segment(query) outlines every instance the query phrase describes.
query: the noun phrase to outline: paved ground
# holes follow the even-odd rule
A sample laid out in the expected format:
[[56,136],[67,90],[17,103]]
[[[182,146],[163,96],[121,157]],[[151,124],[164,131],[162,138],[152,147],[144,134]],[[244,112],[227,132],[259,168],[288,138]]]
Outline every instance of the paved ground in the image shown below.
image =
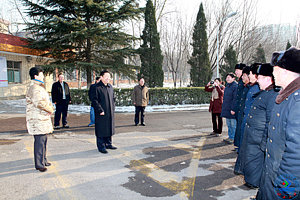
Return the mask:
[[132,199],[136,200],[159,199],[165,200],[190,199],[201,200],[226,199],[235,200],[247,199],[255,194],[256,190],[249,190],[244,186],[243,177],[233,175],[233,166],[237,155],[233,150],[233,146],[224,144],[222,137],[210,137],[211,125],[209,113],[204,111],[190,111],[186,112],[148,113],[146,117],[147,127],[133,126],[133,114],[116,114],[116,134],[113,138],[113,142],[119,150],[109,151],[108,155],[101,154],[96,150],[94,128],[85,126],[89,123],[89,115],[69,115],[69,123],[72,128],[56,131],[48,137],[48,159],[52,164],[44,174],[34,170],[33,157],[33,137],[28,135],[26,130],[24,114],[0,114],[0,184],[1,190],[0,199],[97,199],[122,200]]

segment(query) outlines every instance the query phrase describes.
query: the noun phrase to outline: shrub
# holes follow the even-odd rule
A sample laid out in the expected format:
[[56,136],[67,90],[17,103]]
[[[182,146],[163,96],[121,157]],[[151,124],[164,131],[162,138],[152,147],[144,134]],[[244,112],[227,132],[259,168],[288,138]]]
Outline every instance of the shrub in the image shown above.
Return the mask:
[[[188,104],[200,104],[209,103],[211,97],[211,93],[205,92],[203,87],[187,87],[183,88],[149,88],[149,105],[174,105],[181,104],[179,105]],[[116,88],[114,89],[116,100],[116,106],[132,106],[132,101],[131,97],[133,90],[132,88]],[[71,89],[72,104],[81,104],[90,105],[88,94],[88,90],[84,89],[85,90]]]

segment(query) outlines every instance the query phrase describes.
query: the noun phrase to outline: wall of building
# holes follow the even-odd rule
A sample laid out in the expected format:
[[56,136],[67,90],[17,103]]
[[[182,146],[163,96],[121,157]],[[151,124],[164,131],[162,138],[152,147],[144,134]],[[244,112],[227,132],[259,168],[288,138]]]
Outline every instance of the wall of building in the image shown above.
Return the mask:
[[[13,99],[24,98],[26,94],[27,88],[30,82],[29,69],[37,65],[41,65],[45,64],[46,60],[40,57],[35,56],[31,56],[23,54],[8,53],[4,52],[0,52],[0,56],[5,57],[7,61],[10,61],[21,62],[21,68],[20,72],[21,76],[21,83],[8,83],[8,87],[0,87],[0,99]],[[51,75],[52,76],[47,76],[45,79],[45,85],[48,92],[50,92],[53,81],[53,76]]]

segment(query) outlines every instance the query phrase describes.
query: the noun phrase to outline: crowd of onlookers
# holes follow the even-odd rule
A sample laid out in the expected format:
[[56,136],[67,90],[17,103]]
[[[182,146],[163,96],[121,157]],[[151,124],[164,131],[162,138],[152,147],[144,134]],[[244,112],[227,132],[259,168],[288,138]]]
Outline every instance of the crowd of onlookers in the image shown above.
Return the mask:
[[274,52],[270,63],[255,63],[249,66],[241,63],[235,66],[235,74],[231,73],[226,75],[226,85],[224,86],[219,78],[217,78],[206,85],[205,90],[212,93],[209,110],[212,114],[213,132],[210,134],[218,136],[222,134],[222,117],[226,118],[226,123],[228,127],[228,138],[223,140],[230,144],[234,144],[237,154],[238,154],[234,169],[235,175],[244,175],[245,185],[251,189],[259,188],[255,199],[263,199],[267,200],[282,199],[300,199],[300,87],[300,49],[293,47],[285,51],[279,52]]

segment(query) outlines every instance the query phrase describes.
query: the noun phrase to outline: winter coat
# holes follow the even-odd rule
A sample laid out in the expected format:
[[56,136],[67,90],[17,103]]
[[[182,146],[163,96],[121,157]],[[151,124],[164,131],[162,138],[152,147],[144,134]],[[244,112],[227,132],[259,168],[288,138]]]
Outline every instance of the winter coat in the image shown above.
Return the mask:
[[[107,84],[107,86],[104,85],[102,81],[100,81],[96,86],[92,93],[91,92],[92,106],[94,108],[95,114],[95,133],[97,137],[109,137],[115,134],[115,123],[114,118],[115,104],[115,100],[113,88],[111,84]],[[100,115],[103,111],[105,115]]]
[[278,93],[273,89],[273,85],[265,90],[262,90],[254,96],[255,98],[250,110],[249,115],[246,120],[244,136],[240,152],[238,156],[242,158],[242,169],[244,176],[245,181],[250,184],[254,186],[259,186],[260,180],[262,173],[264,158],[265,145],[267,137],[267,132],[270,119],[271,112],[275,103],[275,99]]
[[235,81],[231,83],[226,85],[224,92],[223,102],[222,107],[221,117],[224,117],[230,119],[235,119],[235,116],[231,114],[231,111],[234,111],[235,104],[236,102],[237,90],[237,86],[238,86],[236,82]]
[[[300,108],[300,76],[278,94],[272,111],[268,128],[268,135],[266,149],[265,164],[259,192],[257,199],[269,200],[282,199],[300,199],[299,194],[300,187],[299,183],[300,179]],[[287,196],[283,197],[286,192],[290,192],[291,198]],[[295,193],[299,197],[293,198]]]
[[240,147],[241,129],[242,124],[244,116],[244,110],[246,97],[249,89],[249,88],[248,84],[247,86],[243,86],[243,90],[241,95],[239,97],[241,98],[236,100],[239,104],[237,105],[235,111],[236,109],[237,113],[235,113],[235,116],[237,121],[235,135],[234,140],[234,144],[236,147]]
[[50,100],[49,95],[47,92],[43,83],[33,80],[32,80],[27,90],[26,97],[26,122],[28,133],[32,135],[37,135],[48,134],[53,132],[53,128],[51,120],[51,115],[48,113],[52,114],[54,111],[54,109]]
[[218,99],[214,99],[213,101],[211,98],[210,103],[209,112],[216,113],[221,113],[222,109],[223,98],[224,94],[224,86],[221,85],[216,87],[210,87],[206,85],[205,87],[205,91],[210,92],[212,92],[214,88],[217,90],[219,97]]
[[236,119],[237,119],[239,108],[240,110],[240,104],[244,89],[244,84],[241,78],[240,78],[238,82],[237,90],[236,94],[234,110]]
[[246,97],[244,111],[243,117],[243,121],[241,127],[240,141],[240,145],[242,145],[243,138],[245,126],[247,117],[249,116],[249,114],[252,104],[253,103],[255,94],[259,92],[260,90],[259,86],[257,83],[253,85],[249,85],[249,89]]
[[137,106],[144,106],[144,107],[148,105],[149,101],[149,95],[148,88],[146,86],[142,87],[141,85],[137,85],[136,87],[135,85],[132,95],[132,100],[134,105]]
[[91,100],[92,102],[92,93],[96,91],[94,91],[95,89],[97,84],[95,83],[96,84],[91,84],[88,92],[90,102]]
[[[53,83],[51,92],[52,100],[53,103],[58,103],[58,104],[62,102],[63,98],[63,90],[60,82],[58,81],[54,83]],[[66,99],[66,100],[68,104],[71,100],[70,91],[68,84],[65,82],[63,82],[65,91]]]

